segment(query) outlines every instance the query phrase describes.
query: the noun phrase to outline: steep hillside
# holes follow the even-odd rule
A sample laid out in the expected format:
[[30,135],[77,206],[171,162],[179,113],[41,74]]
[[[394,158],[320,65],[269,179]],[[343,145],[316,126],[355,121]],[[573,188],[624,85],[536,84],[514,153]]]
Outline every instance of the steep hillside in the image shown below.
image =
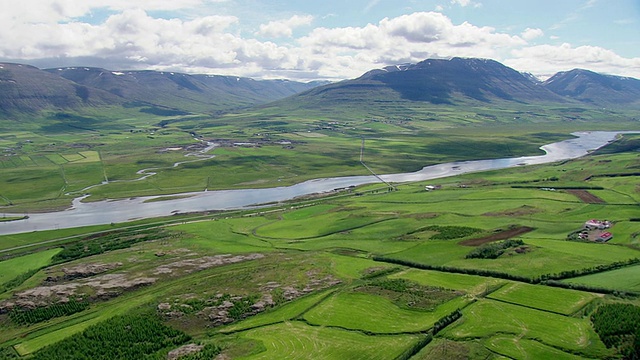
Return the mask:
[[315,83],[301,83],[290,81],[262,81],[232,76],[202,75],[192,75],[180,73],[153,71],[114,71],[98,68],[85,68],[76,68],[48,69],[47,71],[83,85],[107,91],[130,102],[136,102],[186,111],[209,112],[221,111],[260,104],[286,97],[315,86]]
[[543,83],[544,87],[559,95],[572,98],[583,102],[600,106],[640,105],[640,80],[633,78],[605,75],[582,69],[576,69],[566,72],[560,72],[556,74]]
[[347,100],[355,102],[368,101],[388,102],[393,100],[415,102],[424,102],[434,104],[489,103],[497,101],[507,101],[520,103],[543,102],[564,103],[568,100],[544,88],[530,78],[493,60],[453,58],[449,60],[431,59],[415,64],[392,66],[368,72],[356,79],[316,88],[296,96],[295,100],[305,100],[305,96],[316,98],[307,100],[314,103],[332,101],[339,103]]
[[74,82],[31,66],[11,63],[0,63],[0,113],[7,115],[22,113],[33,113],[46,109],[72,109],[89,106],[113,105],[122,103],[122,99],[110,93]]
[[435,59],[429,59],[413,65],[395,66],[367,73],[357,80],[369,80],[379,82],[401,94],[402,98],[414,101],[425,101],[433,103],[450,103],[467,98],[483,102],[490,102],[494,100],[504,100],[522,102],[535,102],[539,101],[560,102],[564,100],[540,86],[524,75],[493,60],[453,58],[449,60]]

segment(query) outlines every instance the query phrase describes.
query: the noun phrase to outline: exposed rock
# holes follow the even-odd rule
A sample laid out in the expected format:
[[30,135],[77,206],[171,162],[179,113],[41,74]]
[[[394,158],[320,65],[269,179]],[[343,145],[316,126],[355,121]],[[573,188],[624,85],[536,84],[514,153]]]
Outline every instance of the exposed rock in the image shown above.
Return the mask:
[[69,268],[61,268],[64,274],[64,278],[68,280],[73,279],[80,278],[84,278],[92,276],[106,272],[114,269],[123,265],[120,261],[115,263],[110,263],[104,264],[100,263],[86,264],[82,264]]
[[167,360],[174,360],[187,355],[194,353],[200,352],[204,347],[203,345],[199,345],[195,344],[191,343],[193,344],[187,344],[169,352],[167,356]]
[[178,311],[172,311],[164,314],[167,316],[171,318],[179,318],[185,315],[183,314],[185,313]]
[[179,269],[186,273],[190,273],[195,271],[204,270],[212,267],[230,264],[257,259],[264,258],[264,254],[255,253],[253,254],[232,256],[231,254],[227,254],[211,256],[207,256],[199,258],[181,260],[173,263],[162,265],[156,268],[155,274],[167,274]]
[[171,309],[171,305],[168,303],[161,303],[157,306],[158,310],[169,310]]

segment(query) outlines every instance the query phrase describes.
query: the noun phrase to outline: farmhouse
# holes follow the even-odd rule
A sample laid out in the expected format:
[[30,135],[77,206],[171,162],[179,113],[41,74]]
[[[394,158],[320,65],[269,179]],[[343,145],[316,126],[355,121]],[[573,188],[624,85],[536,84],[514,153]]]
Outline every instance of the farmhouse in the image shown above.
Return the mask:
[[592,219],[587,221],[586,221],[584,225],[584,228],[591,230],[599,229],[600,230],[607,229],[611,227],[611,222],[607,220],[601,221],[596,219]]

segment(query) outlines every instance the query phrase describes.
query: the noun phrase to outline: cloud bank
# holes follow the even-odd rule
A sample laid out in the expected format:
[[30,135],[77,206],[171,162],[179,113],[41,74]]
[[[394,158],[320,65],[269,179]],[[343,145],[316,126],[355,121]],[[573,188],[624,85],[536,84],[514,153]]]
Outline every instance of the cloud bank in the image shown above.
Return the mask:
[[[0,59],[28,62],[40,67],[81,65],[106,67],[112,69],[149,69],[247,76],[257,78],[288,78],[298,80],[354,78],[371,69],[399,63],[416,62],[433,57],[444,58],[457,56],[491,58],[502,62],[518,70],[546,77],[558,71],[580,68],[640,78],[640,58],[624,58],[607,49],[593,46],[552,45],[531,43],[544,40],[544,31],[536,28],[523,29],[514,35],[486,26],[479,26],[466,22],[456,24],[441,12],[415,12],[356,27],[313,27],[314,16],[301,14],[260,24],[252,31],[241,31],[243,23],[239,17],[218,15],[158,16],[157,13],[191,8],[214,2],[210,0],[176,0],[169,2],[137,0],[52,1],[38,0],[23,0],[20,7],[6,5],[0,16]],[[462,6],[476,6],[476,2],[459,0],[452,2]],[[102,21],[89,21],[96,13],[105,14]],[[42,11],[30,11],[36,7]]]

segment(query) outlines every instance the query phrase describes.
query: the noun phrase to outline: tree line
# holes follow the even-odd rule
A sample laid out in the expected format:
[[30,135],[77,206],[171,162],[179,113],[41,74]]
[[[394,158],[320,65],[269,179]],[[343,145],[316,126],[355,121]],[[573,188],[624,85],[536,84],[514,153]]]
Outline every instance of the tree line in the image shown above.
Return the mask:
[[9,318],[14,322],[21,325],[33,324],[52,319],[58,317],[71,315],[89,308],[89,302],[85,301],[79,301],[72,299],[65,303],[56,303],[45,307],[27,308],[15,308],[9,312]]
[[[484,276],[529,283],[534,284],[548,284],[553,286],[566,287],[556,280],[561,280],[591,274],[608,271],[640,263],[640,258],[635,258],[624,261],[621,261],[608,264],[604,264],[582,269],[569,270],[553,274],[545,274],[538,276],[530,277],[503,272],[492,270],[473,268],[462,268],[449,266],[424,264],[411,261],[381,256],[374,256],[372,260],[376,261],[388,263],[426,270],[432,270],[444,272]],[[604,289],[595,288],[591,288],[594,292],[609,293],[613,293],[614,290],[597,291]],[[574,284],[565,286],[568,287],[577,285]]]
[[595,330],[605,345],[609,348],[614,348],[626,359],[640,359],[640,307],[630,304],[618,303],[601,305],[592,315],[591,318]]
[[[184,344],[192,338],[183,332],[164,325],[155,315],[144,315],[129,315],[117,316],[89,327],[82,332],[45,347],[34,353],[32,360],[64,359],[68,360],[85,359],[99,360],[166,359],[167,353],[172,349]],[[199,359],[194,355],[193,359]]]

